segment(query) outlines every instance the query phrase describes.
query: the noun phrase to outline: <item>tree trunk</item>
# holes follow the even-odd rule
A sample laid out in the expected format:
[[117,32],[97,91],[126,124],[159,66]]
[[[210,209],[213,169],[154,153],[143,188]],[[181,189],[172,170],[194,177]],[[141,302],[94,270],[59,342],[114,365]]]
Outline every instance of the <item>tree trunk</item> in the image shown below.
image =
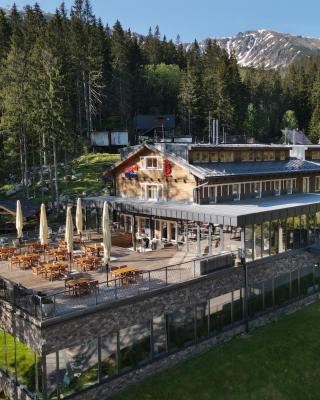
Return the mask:
[[21,181],[22,186],[23,184],[23,190],[25,194],[24,176],[24,170],[23,153],[23,146],[21,132],[20,130],[19,143],[20,163]]
[[42,138],[43,154],[43,165],[46,166],[47,164],[47,157],[46,146],[46,142],[45,133],[43,133]]
[[58,173],[57,158],[56,145],[56,141],[54,138],[53,143],[53,156],[54,172],[54,176],[55,192],[56,206],[57,214],[58,214],[60,209],[59,202],[59,196],[58,177]]
[[87,132],[87,136],[89,139],[90,135],[90,121],[89,112],[88,95],[88,91],[87,82],[84,70],[83,72],[83,84],[84,96],[85,110],[86,116]]
[[24,179],[26,192],[26,196],[28,199],[29,195],[28,178],[28,169],[27,152],[26,135],[24,131],[23,132],[23,148],[24,166]]

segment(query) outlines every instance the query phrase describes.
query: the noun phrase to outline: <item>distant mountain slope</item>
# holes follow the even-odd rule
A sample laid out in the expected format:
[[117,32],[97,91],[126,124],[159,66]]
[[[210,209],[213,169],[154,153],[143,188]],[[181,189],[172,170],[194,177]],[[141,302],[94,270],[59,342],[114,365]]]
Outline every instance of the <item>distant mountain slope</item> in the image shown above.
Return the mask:
[[[263,65],[267,68],[282,68],[287,66],[297,59],[313,55],[320,54],[320,38],[311,38],[281,33],[263,29],[238,33],[236,36],[224,38],[214,38],[221,47],[227,50],[229,54],[233,50],[235,52],[239,65],[243,67],[258,67]],[[199,46],[203,47],[206,41],[202,41]]]

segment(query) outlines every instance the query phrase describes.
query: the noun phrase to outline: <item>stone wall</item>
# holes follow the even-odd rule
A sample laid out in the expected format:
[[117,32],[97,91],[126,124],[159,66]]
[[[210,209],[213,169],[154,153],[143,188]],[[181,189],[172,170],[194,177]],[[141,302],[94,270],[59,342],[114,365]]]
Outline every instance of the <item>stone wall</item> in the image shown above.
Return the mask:
[[9,304],[0,300],[0,329],[2,329],[24,343],[34,351],[41,354],[42,348],[42,344],[40,322],[29,316],[20,310],[13,307]]
[[[116,303],[106,304],[98,306],[95,312],[81,313],[75,319],[66,314],[65,319],[57,319],[54,324],[49,321],[46,325],[42,327],[43,350],[47,353],[82,343],[83,338],[93,339],[100,335],[105,335],[127,327],[167,313],[171,313],[184,307],[204,302],[211,298],[236,290],[244,286],[244,268],[236,267],[198,278],[194,280],[167,287],[132,298],[121,300]],[[248,272],[249,284],[260,282],[271,278],[276,275],[291,271],[301,266],[304,267],[320,261],[320,257],[312,255],[308,252],[292,251],[292,252],[278,255],[267,260],[262,260],[248,264]]]
[[[234,337],[245,332],[245,325],[241,324],[236,327],[222,333],[205,341],[187,348],[139,369],[117,378],[107,383],[93,387],[89,390],[73,397],[77,400],[96,399],[106,399],[111,398],[116,393],[123,390],[132,384],[137,383],[144,379],[174,366],[178,363],[205,352],[209,350],[213,347],[228,341]],[[291,314],[299,309],[316,301],[320,296],[315,294],[304,299],[272,312],[264,315],[250,322],[250,329],[265,325],[270,322],[275,321],[287,314]]]

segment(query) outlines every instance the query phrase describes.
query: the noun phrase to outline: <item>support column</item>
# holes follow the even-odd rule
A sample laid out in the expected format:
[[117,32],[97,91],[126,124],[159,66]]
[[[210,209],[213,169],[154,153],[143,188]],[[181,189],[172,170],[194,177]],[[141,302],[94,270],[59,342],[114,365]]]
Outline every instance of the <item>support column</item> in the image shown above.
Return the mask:
[[155,236],[155,220],[152,218],[150,218],[150,240],[152,240]]
[[89,230],[88,229],[88,211],[87,206],[85,206],[84,211],[84,221],[85,231]]
[[99,209],[96,205],[96,232],[99,233]]
[[[283,235],[283,229],[281,223],[279,223],[278,228],[278,252],[280,253],[284,252]],[[270,236],[269,238],[269,245],[270,243]]]
[[212,225],[210,222],[208,229],[208,255],[212,255]]
[[185,235],[186,249],[188,253],[189,251],[189,239],[188,224],[188,220],[185,224]]
[[223,226],[219,228],[220,240],[220,250],[221,252],[224,251],[224,233]]
[[171,241],[172,239],[172,224],[171,222],[167,222],[167,231],[168,241]]
[[137,248],[136,243],[136,219],[134,214],[132,217],[132,238],[133,248],[135,252],[136,250],[136,246]]
[[196,250],[197,256],[200,256],[201,254],[201,249],[200,232],[200,223],[197,223],[197,228],[196,232],[197,236],[197,243]]

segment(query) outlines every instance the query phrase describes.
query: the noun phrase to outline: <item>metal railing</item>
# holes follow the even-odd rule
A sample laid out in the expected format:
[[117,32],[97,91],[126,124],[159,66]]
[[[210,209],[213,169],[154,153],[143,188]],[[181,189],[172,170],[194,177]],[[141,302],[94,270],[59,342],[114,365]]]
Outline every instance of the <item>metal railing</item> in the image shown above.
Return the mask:
[[[62,291],[49,295],[42,295],[36,294],[30,289],[6,279],[0,279],[0,298],[30,315],[38,319],[42,320],[86,309],[97,305],[116,301],[127,298],[136,296],[168,286],[183,282],[192,280],[202,275],[207,274],[213,271],[212,269],[208,270],[208,263],[217,265],[217,269],[234,266],[234,254],[230,252],[218,255],[206,256],[182,263],[159,268],[151,270],[142,270],[125,277],[121,277],[98,283],[94,286],[88,286],[87,292],[80,296],[75,292],[67,287]],[[229,260],[229,264],[224,265],[222,261]],[[230,266],[230,256],[233,262]],[[225,257],[229,255],[229,259]]]

